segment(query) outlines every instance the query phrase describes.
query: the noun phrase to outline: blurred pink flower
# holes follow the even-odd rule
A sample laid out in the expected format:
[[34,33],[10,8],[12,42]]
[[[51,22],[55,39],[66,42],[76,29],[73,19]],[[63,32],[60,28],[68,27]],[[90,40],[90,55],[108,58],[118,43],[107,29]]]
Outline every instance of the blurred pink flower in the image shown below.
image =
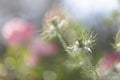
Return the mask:
[[49,56],[53,55],[57,53],[59,49],[58,45],[56,43],[52,43],[45,41],[44,41],[40,39],[37,39],[33,41],[32,45],[30,45],[30,49],[31,53],[36,55],[39,56]]
[[6,39],[7,44],[11,47],[16,47],[21,45],[19,44],[24,44],[22,43],[26,42],[32,38],[35,32],[35,28],[34,30],[35,27],[31,24],[27,22],[24,20],[18,18],[14,18],[16,19],[13,19],[5,24],[5,25],[2,30],[3,37]]
[[115,65],[119,62],[120,62],[120,55],[118,53],[114,52],[107,54],[102,60],[98,69],[98,71],[101,77],[102,76],[106,76],[108,73],[109,75],[109,73]]
[[39,62],[42,58],[47,57],[53,56],[58,52],[59,48],[57,44],[56,43],[52,43],[45,41],[44,41],[40,39],[36,39],[32,41],[34,42],[31,44],[29,49],[27,50],[29,50],[28,59],[26,63],[26,65],[27,63],[29,67],[35,67]]

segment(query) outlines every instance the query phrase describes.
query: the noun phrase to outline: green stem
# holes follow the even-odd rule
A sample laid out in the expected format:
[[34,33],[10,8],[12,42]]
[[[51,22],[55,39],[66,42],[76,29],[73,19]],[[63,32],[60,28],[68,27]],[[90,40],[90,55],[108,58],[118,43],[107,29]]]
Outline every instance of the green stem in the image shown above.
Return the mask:
[[96,74],[97,80],[101,80],[95,68],[92,64],[90,60],[86,55],[87,54],[82,54],[87,60],[89,64],[92,68],[95,74]]
[[57,33],[59,39],[62,44],[64,49],[66,50],[67,46],[67,44],[60,31],[59,30],[58,26],[56,22],[57,21],[52,21],[52,23],[54,26]]

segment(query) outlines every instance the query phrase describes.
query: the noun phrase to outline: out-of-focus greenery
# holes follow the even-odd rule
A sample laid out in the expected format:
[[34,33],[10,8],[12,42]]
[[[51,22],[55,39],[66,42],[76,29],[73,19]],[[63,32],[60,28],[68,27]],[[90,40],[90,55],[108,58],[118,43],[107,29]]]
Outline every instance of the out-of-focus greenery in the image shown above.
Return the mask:
[[[87,27],[83,24],[77,24],[60,11],[59,14],[57,14],[53,15],[50,19],[46,20],[45,20],[43,29],[36,31],[37,35],[34,34],[34,37],[30,38],[30,41],[24,42],[26,43],[19,45],[21,46],[13,47],[9,46],[9,43],[5,54],[4,54],[0,60],[0,79],[2,80],[118,80],[120,79],[116,79],[119,75],[114,76],[114,72],[119,74],[119,67],[116,68],[116,65],[119,63],[120,57],[112,56],[108,57],[104,57],[105,50],[102,50],[102,47],[98,45],[101,44],[106,47],[106,45],[99,42],[97,34],[91,29]],[[115,43],[114,42],[115,49],[118,48],[116,49],[118,50],[114,50],[113,54],[115,53],[116,55],[116,51],[118,51],[119,54],[119,36],[120,32],[118,32],[116,36]],[[108,73],[104,75],[104,71],[101,74],[101,70],[108,70],[107,69],[107,67],[110,71]],[[111,25],[111,20],[106,20],[106,25]],[[114,79],[109,79],[109,75],[113,74],[111,77]],[[51,46],[54,42],[57,46]],[[108,61],[113,60],[113,63]],[[33,43],[34,45],[35,46],[31,47]],[[98,61],[101,59],[102,57],[102,61]],[[113,43],[111,43],[110,44],[110,41],[108,45]],[[116,13],[113,17],[115,17]],[[25,27],[23,24],[21,25]],[[114,57],[116,58],[118,59],[114,59]],[[35,40],[35,45],[34,43]],[[108,63],[103,63],[106,62]]]

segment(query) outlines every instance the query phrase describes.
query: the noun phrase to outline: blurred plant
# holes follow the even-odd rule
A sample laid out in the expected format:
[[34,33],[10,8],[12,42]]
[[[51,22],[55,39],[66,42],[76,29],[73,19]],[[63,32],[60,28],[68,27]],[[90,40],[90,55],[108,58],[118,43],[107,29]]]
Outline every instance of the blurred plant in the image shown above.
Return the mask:
[[113,46],[116,50],[116,51],[120,52],[120,31],[118,31],[115,38],[115,44],[114,42]]
[[119,68],[120,58],[120,32],[118,29],[118,33],[117,31],[115,38],[114,36],[114,43],[112,45],[114,49],[113,48],[112,52],[108,52],[107,54],[103,56],[103,59],[102,57],[98,63],[97,67],[97,71],[102,80],[119,80],[120,79],[119,76],[120,73],[119,72],[120,66]]

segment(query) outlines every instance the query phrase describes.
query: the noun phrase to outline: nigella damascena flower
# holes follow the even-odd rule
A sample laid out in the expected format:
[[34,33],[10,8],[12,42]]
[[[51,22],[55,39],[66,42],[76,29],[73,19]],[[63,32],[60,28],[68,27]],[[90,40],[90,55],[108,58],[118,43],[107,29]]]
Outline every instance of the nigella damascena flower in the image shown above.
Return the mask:
[[72,50],[72,52],[76,52],[75,53],[79,52],[83,49],[91,53],[92,53],[92,52],[91,48],[87,47],[85,44],[81,43],[78,41],[77,40],[73,46],[67,47],[67,51]]
[[25,42],[29,42],[27,41],[30,40],[33,36],[35,32],[35,27],[31,24],[24,20],[22,19],[16,18],[11,20],[5,24],[2,30],[3,37],[4,37],[7,43],[10,47],[15,47],[19,46]]

